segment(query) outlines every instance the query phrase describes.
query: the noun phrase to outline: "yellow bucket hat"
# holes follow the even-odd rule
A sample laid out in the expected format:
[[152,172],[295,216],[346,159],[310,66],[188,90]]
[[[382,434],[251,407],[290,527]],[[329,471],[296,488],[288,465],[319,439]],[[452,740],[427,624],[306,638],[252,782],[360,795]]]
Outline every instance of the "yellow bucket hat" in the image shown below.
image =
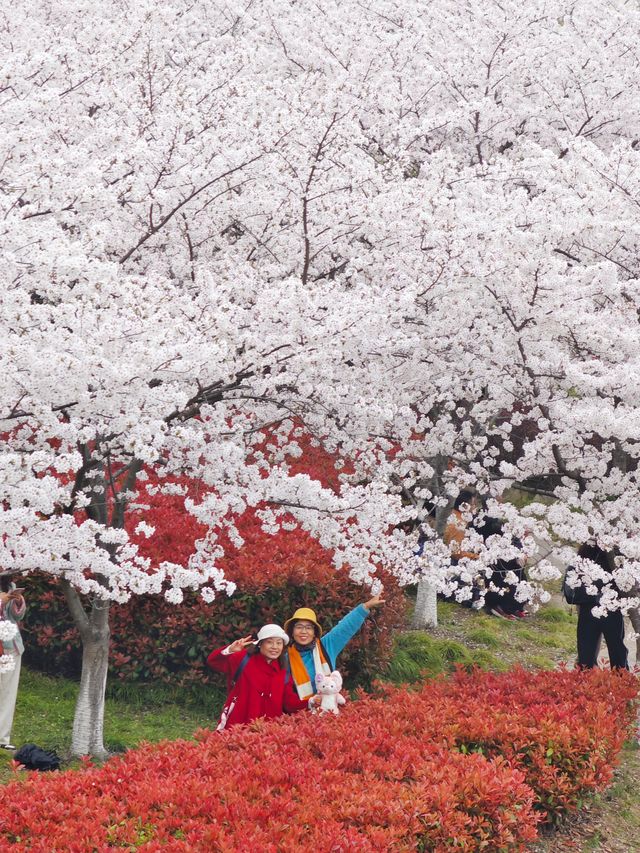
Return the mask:
[[284,629],[287,633],[291,633],[289,630],[289,626],[293,626],[296,621],[308,621],[313,623],[318,630],[318,636],[322,636],[322,629],[317,621],[315,612],[309,608],[303,607],[297,609],[291,618],[288,619],[284,624]]

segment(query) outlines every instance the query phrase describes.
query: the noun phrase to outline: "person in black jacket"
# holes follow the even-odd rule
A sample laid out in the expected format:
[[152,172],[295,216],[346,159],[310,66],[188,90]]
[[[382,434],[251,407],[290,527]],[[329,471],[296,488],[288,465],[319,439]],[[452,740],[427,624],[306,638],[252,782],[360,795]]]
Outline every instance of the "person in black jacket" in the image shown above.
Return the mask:
[[[608,612],[602,617],[593,616],[592,609],[600,604],[600,595],[586,595],[583,602],[578,607],[577,640],[578,666],[582,668],[596,668],[599,647],[603,635],[607,645],[611,668],[621,668],[628,669],[628,654],[624,639],[624,619],[621,611]],[[592,541],[581,546],[578,552],[578,556],[596,563],[608,574],[612,574],[614,566],[614,553],[604,551]],[[595,581],[594,585],[601,591],[604,581]]]
[[[523,618],[527,615],[523,605],[515,597],[518,583],[525,579],[524,558],[499,559],[492,567],[493,571],[486,581],[486,590],[484,602],[485,608],[490,614],[504,619],[513,620],[517,618]],[[486,543],[491,536],[504,536],[504,528],[502,523],[498,518],[487,517],[482,524],[476,527]],[[521,544],[518,539],[513,539],[512,544],[521,549]],[[515,583],[510,583],[506,578],[512,574],[515,578]]]

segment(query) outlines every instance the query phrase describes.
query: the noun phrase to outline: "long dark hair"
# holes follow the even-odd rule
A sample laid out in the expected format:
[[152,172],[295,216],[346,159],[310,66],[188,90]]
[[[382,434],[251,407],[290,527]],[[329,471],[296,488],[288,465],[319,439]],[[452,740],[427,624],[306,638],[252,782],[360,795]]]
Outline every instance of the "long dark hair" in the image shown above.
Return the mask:
[[0,592],[9,592],[11,584],[11,574],[0,574]]

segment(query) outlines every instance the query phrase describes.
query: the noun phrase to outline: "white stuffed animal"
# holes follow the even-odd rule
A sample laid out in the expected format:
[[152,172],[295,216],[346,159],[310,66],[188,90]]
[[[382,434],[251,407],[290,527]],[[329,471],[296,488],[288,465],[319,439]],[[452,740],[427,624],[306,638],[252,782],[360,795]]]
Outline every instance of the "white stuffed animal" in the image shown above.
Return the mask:
[[315,680],[318,695],[321,697],[321,702],[317,709],[319,713],[332,712],[330,713],[339,714],[338,706],[346,704],[346,700],[340,693],[342,686],[342,678],[339,671],[333,671],[329,676],[322,673],[316,673]]

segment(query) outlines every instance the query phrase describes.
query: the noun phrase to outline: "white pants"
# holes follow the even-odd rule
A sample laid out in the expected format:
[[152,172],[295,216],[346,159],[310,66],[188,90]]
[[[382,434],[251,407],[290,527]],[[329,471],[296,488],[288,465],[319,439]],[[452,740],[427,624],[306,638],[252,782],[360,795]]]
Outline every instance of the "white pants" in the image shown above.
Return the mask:
[[21,661],[21,655],[16,652],[11,652],[15,661],[15,668],[9,672],[0,674],[0,744],[7,744],[11,743],[11,731],[12,727],[20,675]]

